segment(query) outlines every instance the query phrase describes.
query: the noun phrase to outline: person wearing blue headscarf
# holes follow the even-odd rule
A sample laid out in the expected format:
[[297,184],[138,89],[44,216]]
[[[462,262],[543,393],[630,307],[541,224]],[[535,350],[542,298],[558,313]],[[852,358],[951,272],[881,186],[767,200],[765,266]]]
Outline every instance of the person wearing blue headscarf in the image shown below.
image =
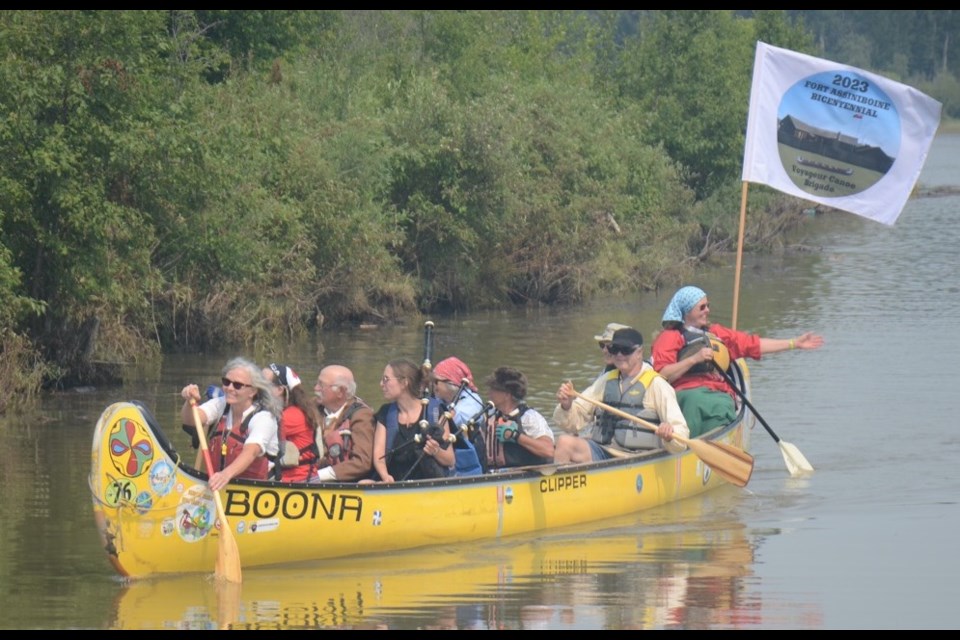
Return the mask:
[[717,367],[726,369],[731,359],[748,358],[759,360],[765,354],[797,349],[806,350],[817,349],[823,345],[823,338],[811,331],[790,339],[765,338],[710,322],[710,304],[706,292],[698,287],[689,285],[680,288],[673,296],[666,307],[662,319],[663,330],[654,341],[651,354],[654,368],[673,385],[677,392],[677,400],[686,419],[693,438],[732,421],[737,414],[735,393]]

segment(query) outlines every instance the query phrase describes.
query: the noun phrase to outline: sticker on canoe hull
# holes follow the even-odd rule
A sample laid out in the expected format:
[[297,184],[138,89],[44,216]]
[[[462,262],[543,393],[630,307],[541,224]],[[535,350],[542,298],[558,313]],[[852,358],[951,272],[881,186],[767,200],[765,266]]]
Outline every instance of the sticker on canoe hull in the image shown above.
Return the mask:
[[205,486],[195,485],[184,493],[177,508],[176,525],[177,532],[184,541],[195,542],[203,539],[215,524],[216,518],[212,495]]

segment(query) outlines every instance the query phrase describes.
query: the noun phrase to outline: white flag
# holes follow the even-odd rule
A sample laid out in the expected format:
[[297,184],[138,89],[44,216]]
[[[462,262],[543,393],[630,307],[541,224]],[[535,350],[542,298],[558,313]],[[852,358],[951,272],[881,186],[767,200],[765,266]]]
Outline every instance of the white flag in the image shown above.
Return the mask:
[[747,128],[742,180],[768,185],[780,191],[893,226],[918,179],[940,120],[942,105],[916,89],[863,70],[757,42]]

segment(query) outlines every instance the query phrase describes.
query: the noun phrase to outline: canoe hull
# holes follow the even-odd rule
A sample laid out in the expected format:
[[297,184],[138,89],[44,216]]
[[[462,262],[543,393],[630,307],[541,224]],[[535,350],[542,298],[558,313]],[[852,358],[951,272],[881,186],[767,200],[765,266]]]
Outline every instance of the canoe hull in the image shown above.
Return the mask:
[[[690,451],[675,456],[662,451],[582,465],[544,466],[473,477],[397,483],[387,485],[340,483],[315,485],[236,481],[221,492],[227,523],[218,523],[212,494],[206,487],[206,476],[182,461],[146,408],[137,402],[118,402],[108,407],[99,418],[94,435],[90,481],[96,524],[109,560],[121,576],[138,578],[156,575],[212,571],[218,555],[219,526],[229,526],[235,535],[243,567],[267,566],[382,553],[427,546],[446,545],[532,533],[625,515],[697,495],[727,483]],[[748,447],[746,419],[715,433],[716,440],[744,449]]]

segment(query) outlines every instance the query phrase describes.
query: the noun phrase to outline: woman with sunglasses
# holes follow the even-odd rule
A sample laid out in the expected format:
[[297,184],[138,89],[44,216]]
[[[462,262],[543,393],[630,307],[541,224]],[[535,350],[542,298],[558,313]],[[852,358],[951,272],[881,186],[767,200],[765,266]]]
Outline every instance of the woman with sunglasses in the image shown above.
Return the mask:
[[[243,358],[233,358],[222,369],[223,396],[213,398],[198,406],[201,423],[207,428],[215,426],[209,438],[209,448],[215,472],[209,479],[208,487],[217,492],[235,478],[267,479],[278,450],[278,420],[281,414],[282,406],[270,383],[257,365]],[[184,424],[194,424],[191,401],[200,402],[200,392],[197,385],[189,384],[182,389],[181,394],[185,401],[181,411]]]
[[557,393],[558,404],[553,415],[554,423],[566,432],[558,436],[554,456],[555,463],[578,463],[602,460],[642,450],[662,448],[675,453],[685,450],[685,445],[673,439],[673,434],[688,438],[689,429],[677,403],[675,391],[668,382],[643,360],[642,335],[632,327],[616,330],[606,349],[613,359],[616,368],[601,375],[581,395],[659,425],[655,434],[637,427],[633,422],[606,411],[595,410],[595,405],[579,397],[570,381],[563,382]]
[[652,347],[652,357],[655,369],[671,383],[677,391],[677,399],[690,427],[692,436],[696,437],[733,420],[737,413],[734,391],[718,368],[725,370],[732,359],[747,358],[759,360],[762,355],[797,349],[806,350],[817,349],[823,345],[823,338],[809,331],[791,339],[772,339],[729,328],[709,321],[710,305],[706,293],[696,286],[684,286],[676,292],[667,306],[662,318],[663,331],[656,338]]
[[319,412],[313,399],[306,393],[299,377],[291,367],[277,363],[272,363],[261,371],[265,378],[273,384],[273,390],[280,403],[284,407],[280,419],[278,440],[283,448],[274,470],[283,482],[307,482],[318,465],[319,451],[316,442],[316,429],[320,423]]
[[376,412],[376,427],[374,437],[374,468],[378,480],[384,482],[445,477],[455,462],[455,454],[449,443],[450,430],[448,422],[441,413],[441,402],[436,398],[428,398],[426,403],[422,402],[424,386],[426,382],[423,370],[409,359],[395,359],[386,364],[380,385],[386,402]]

